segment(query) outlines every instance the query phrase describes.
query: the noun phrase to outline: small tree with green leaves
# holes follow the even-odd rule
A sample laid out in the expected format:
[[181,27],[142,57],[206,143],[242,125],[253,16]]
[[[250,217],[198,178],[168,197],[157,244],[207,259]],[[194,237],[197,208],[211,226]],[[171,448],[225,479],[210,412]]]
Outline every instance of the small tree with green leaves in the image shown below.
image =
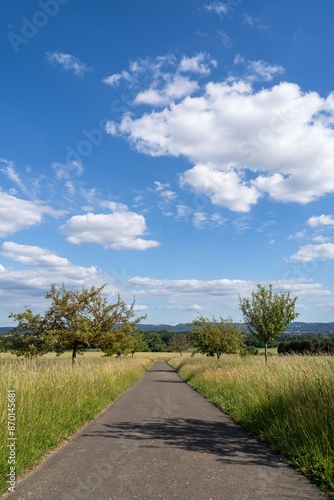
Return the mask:
[[140,345],[145,346],[142,338],[142,332],[137,332],[136,325],[142,320],[146,318],[146,315],[134,319],[134,309],[135,301],[133,301],[130,307],[120,300],[120,295],[116,304],[110,305],[106,302],[106,299],[98,298],[94,307],[93,312],[97,326],[98,336],[97,334],[96,346],[100,348],[108,356],[116,355],[118,357],[132,353],[140,349]]
[[51,350],[50,346],[43,340],[44,333],[47,326],[44,317],[39,314],[33,314],[30,309],[27,308],[23,313],[11,313],[9,317],[14,319],[17,323],[16,327],[12,328],[9,335],[2,340],[4,350],[10,352],[18,356],[23,356],[27,358],[31,358],[45,354]]
[[133,358],[134,353],[137,352],[142,352],[149,351],[148,345],[146,341],[144,336],[144,332],[141,330],[137,330],[135,327],[132,332],[131,339],[131,352]]
[[223,353],[232,354],[239,352],[243,345],[243,337],[240,326],[237,325],[232,322],[232,318],[224,319],[220,317],[218,321],[213,315],[213,320],[200,316],[187,326],[192,327],[192,331],[195,341],[194,346],[197,347],[197,352],[200,352],[209,356],[217,355],[218,360]]
[[268,289],[258,283],[256,291],[253,291],[251,299],[239,297],[240,304],[240,308],[243,314],[246,325],[253,336],[265,344],[265,364],[267,365],[268,361],[267,346],[269,342],[279,335],[285,332],[290,323],[300,315],[295,312],[295,304],[298,297],[290,298],[290,292],[273,293],[271,283]]
[[185,334],[181,334],[175,333],[170,339],[168,343],[170,350],[173,351],[179,352],[181,356],[184,351],[189,348],[191,344],[189,339],[187,335]]
[[95,347],[101,331],[101,326],[95,318],[95,314],[96,304],[100,304],[101,297],[101,293],[105,285],[99,288],[92,286],[90,290],[83,287],[82,292],[78,291],[66,290],[64,283],[58,292],[54,283],[52,284],[50,292],[47,292],[45,298],[52,300],[51,305],[44,315],[47,328],[43,335],[43,339],[58,356],[68,350],[72,350],[72,367],[76,362],[77,354],[82,354],[88,347]]

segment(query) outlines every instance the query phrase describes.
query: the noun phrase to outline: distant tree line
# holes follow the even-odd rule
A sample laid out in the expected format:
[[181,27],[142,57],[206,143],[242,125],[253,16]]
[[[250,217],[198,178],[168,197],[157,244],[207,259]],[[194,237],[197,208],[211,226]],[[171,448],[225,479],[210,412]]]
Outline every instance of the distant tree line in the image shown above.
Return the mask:
[[302,340],[293,340],[289,342],[284,341],[279,344],[277,350],[279,354],[288,355],[297,355],[295,354],[304,355],[334,355],[334,339],[325,339],[321,340],[317,339],[312,340],[308,339]]

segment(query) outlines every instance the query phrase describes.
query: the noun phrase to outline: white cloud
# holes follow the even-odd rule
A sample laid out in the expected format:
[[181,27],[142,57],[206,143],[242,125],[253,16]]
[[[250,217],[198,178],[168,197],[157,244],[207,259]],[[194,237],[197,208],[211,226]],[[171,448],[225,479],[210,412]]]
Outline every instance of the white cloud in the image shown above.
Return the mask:
[[[207,307],[209,303],[211,310],[218,307],[221,314],[225,314],[229,315],[232,308],[240,314],[238,295],[242,297],[250,297],[252,292],[256,287],[257,283],[252,281],[235,279],[201,280],[194,279],[180,280],[157,279],[146,277],[141,277],[137,276],[128,280],[128,285],[136,296],[143,298],[163,300],[170,304],[187,307],[197,304],[201,307]],[[291,292],[292,296],[298,296],[297,309],[306,308],[310,305],[316,304],[323,308],[325,301],[332,301],[331,292],[318,283],[308,283],[291,280],[280,280],[278,281],[272,281],[274,291]],[[260,284],[267,286],[269,284],[264,282]],[[222,308],[222,304],[224,304],[226,311]]]
[[259,22],[259,19],[255,17],[251,16],[247,13],[244,13],[243,16],[243,24],[246,24],[250,26],[255,26],[253,25]]
[[13,234],[23,229],[29,228],[42,222],[43,215],[48,214],[54,217],[60,216],[61,212],[54,210],[50,207],[39,202],[28,201],[12,196],[0,191],[0,237],[3,238],[8,235]]
[[207,214],[201,211],[198,211],[193,214],[192,222],[193,221],[194,226],[198,228],[198,229],[202,229],[207,221]]
[[303,261],[303,262],[315,260],[315,259],[320,260],[327,260],[334,259],[334,244],[330,243],[326,243],[322,244],[315,245],[309,244],[300,248],[297,253],[291,256],[290,259],[292,261]]
[[291,235],[290,234],[289,239],[299,239],[304,237],[306,232],[305,230],[297,232],[293,235]]
[[75,244],[94,243],[116,250],[130,249],[139,250],[144,250],[155,247],[160,246],[159,242],[152,240],[146,240],[138,237],[147,233],[147,229],[145,219],[143,216],[133,212],[125,211],[120,211],[109,214],[96,214],[90,213],[83,215],[74,216],[67,221],[66,224],[61,227],[62,231],[68,235],[67,240],[71,243]]
[[48,63],[56,65],[57,64],[61,65],[65,70],[72,70],[75,74],[79,76],[83,76],[87,72],[93,70],[87,64],[82,62],[74,56],[69,54],[66,54],[56,51],[51,53],[49,52],[46,53],[46,58]]
[[146,104],[154,106],[164,106],[171,102],[181,99],[183,97],[190,95],[199,88],[197,82],[193,81],[186,77],[177,74],[168,81],[166,83],[163,87],[158,89],[154,86],[147,90],[138,93],[134,101],[135,104]]
[[181,177],[180,183],[181,187],[187,185],[199,192],[204,194],[210,198],[213,204],[220,206],[225,206],[234,211],[243,212],[248,212],[252,204],[256,204],[257,200],[260,195],[256,188],[244,182],[238,173],[233,170],[225,172],[217,170],[205,165],[197,165],[184,173]]
[[211,12],[214,12],[218,14],[227,14],[229,10],[229,5],[225,3],[216,1],[210,4],[207,4],[203,7],[207,10]]
[[114,212],[121,212],[128,211],[128,206],[122,203],[115,202],[111,201],[100,201],[100,205],[103,207],[108,209]]
[[148,309],[148,306],[144,305],[135,304],[133,310],[136,311],[144,311]]
[[74,176],[80,176],[83,172],[84,170],[82,162],[78,161],[72,161],[71,163],[65,164],[57,162],[52,162],[51,167],[55,170],[56,178],[60,180],[67,179],[69,179]]
[[[24,306],[28,306],[34,309],[37,308],[39,312],[49,305],[43,301],[45,294],[49,289],[53,282],[59,287],[63,282],[67,288],[77,288],[103,285],[108,281],[112,281],[112,277],[103,275],[100,270],[93,266],[88,268],[74,265],[67,259],[59,256],[55,253],[45,248],[41,248],[37,246],[21,245],[11,242],[6,242],[0,247],[0,251],[3,256],[26,267],[17,269],[13,267],[8,267],[0,266],[0,288],[1,306],[10,308],[13,311],[22,311]],[[108,288],[111,294],[116,293],[116,289]]]
[[155,192],[159,192],[165,189],[170,187],[170,184],[168,183],[162,183],[159,181],[154,181],[154,183],[156,186],[157,187],[153,189],[149,188],[147,189],[150,191]]
[[272,65],[261,60],[256,61],[249,61],[247,67],[249,72],[253,77],[257,79],[261,79],[265,81],[270,81],[277,75],[283,74],[285,71],[284,66]]
[[[198,73],[204,75],[208,75],[211,71],[208,63],[204,62],[209,59],[206,53],[200,53],[195,56],[189,58],[185,56],[182,59],[179,65],[179,72],[193,72]],[[209,60],[210,64],[216,67],[218,63],[214,60]]]
[[308,203],[334,191],[334,129],[324,123],[323,113],[334,117],[334,99],[331,94],[326,100],[314,92],[303,92],[298,85],[284,82],[269,88],[265,88],[255,91],[247,80],[208,83],[199,97],[189,97],[158,112],[146,113],[138,118],[126,115],[119,125],[112,123],[112,132],[125,137],[141,152],[153,156],[184,156],[196,166],[183,174],[182,182],[207,195],[213,203],[238,211],[247,211],[266,192],[274,201]]
[[117,73],[117,74],[110,75],[110,76],[103,79],[102,81],[108,85],[113,86],[118,86],[122,78],[122,74]]
[[158,193],[164,200],[169,201],[176,199],[177,197],[176,193],[172,191],[167,189],[167,188],[171,187],[169,183],[162,183],[158,181],[154,181],[155,186],[157,187],[153,189],[151,188],[147,188],[150,192]]
[[160,194],[160,196],[167,200],[172,200],[176,199],[177,196],[176,193],[170,190],[166,190],[168,191],[162,191]]
[[313,216],[307,221],[307,225],[314,228],[324,226],[334,226],[334,219],[332,215],[321,215],[319,216]]
[[218,34],[219,34],[222,40],[223,45],[227,48],[229,48],[233,46],[232,41],[230,37],[224,32],[220,30],[218,30]]
[[267,26],[260,24],[260,19],[254,16],[249,15],[248,13],[244,13],[243,16],[243,25],[247,25],[252,27],[256,27],[260,29],[268,29],[268,26]]
[[245,66],[248,73],[248,79],[251,81],[256,80],[260,80],[269,82],[276,76],[284,73],[285,70],[283,66],[276,65],[272,65],[262,60],[258,60],[250,61],[252,60],[247,60],[238,53],[234,60],[235,65],[241,64]]
[[8,160],[3,158],[0,158],[0,163],[3,163],[4,165],[1,170],[5,173],[10,180],[16,184],[23,193],[27,194],[28,190],[23,182],[15,171],[14,162]]
[[319,235],[315,236],[311,239],[317,243],[326,243],[329,239],[328,237],[320,236],[322,235]]
[[56,267],[68,267],[70,264],[66,258],[61,258],[49,250],[36,246],[22,245],[11,242],[4,242],[1,248],[1,254],[7,258],[9,258],[21,264],[29,266]]

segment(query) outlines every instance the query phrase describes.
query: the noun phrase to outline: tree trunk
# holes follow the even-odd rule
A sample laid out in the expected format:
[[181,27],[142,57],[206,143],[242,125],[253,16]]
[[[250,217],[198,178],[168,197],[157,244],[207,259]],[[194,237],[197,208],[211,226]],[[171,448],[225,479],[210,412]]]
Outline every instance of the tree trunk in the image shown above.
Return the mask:
[[76,365],[77,359],[76,357],[77,353],[77,347],[76,345],[73,349],[72,356],[72,368]]
[[266,367],[268,365],[268,361],[267,348],[267,343],[265,343],[265,363]]

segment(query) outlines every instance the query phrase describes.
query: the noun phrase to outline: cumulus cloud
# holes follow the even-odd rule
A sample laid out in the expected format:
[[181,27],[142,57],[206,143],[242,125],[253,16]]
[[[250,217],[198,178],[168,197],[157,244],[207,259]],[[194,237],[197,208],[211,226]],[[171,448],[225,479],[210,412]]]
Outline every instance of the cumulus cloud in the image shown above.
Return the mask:
[[191,80],[187,77],[180,75],[176,75],[166,82],[162,88],[156,88],[154,86],[147,90],[138,93],[134,101],[135,104],[146,104],[154,106],[164,106],[171,102],[180,99],[185,96],[190,95],[199,88],[197,82]]
[[192,72],[199,73],[204,75],[208,75],[211,71],[208,62],[212,65],[216,67],[218,63],[214,60],[208,60],[206,53],[200,53],[195,56],[189,57],[184,56],[181,61],[179,65],[179,71],[184,72]]
[[[129,70],[113,74],[102,80],[105,84],[115,87],[119,86],[122,80],[131,90],[133,95],[137,90],[133,103],[137,105],[148,105],[156,107],[164,106],[174,102],[194,93],[199,87],[197,81],[189,77],[184,75],[184,73],[191,73],[199,78],[210,75],[211,67],[217,67],[217,62],[209,56],[206,52],[202,52],[192,57],[183,56],[178,58],[171,54],[154,58],[139,59],[130,63]],[[138,92],[137,88],[145,88]]]
[[46,59],[49,64],[58,65],[62,66],[66,70],[72,70],[77,76],[82,76],[93,69],[86,64],[80,61],[79,59],[72,55],[59,52],[56,51],[51,53],[49,52],[46,53]]
[[45,213],[55,217],[59,216],[61,212],[54,210],[50,207],[39,202],[34,202],[25,200],[12,196],[0,191],[0,237],[2,238],[15,233],[23,229],[26,229],[42,222],[43,216]]
[[[20,264],[20,268],[0,266],[0,294],[2,307],[10,307],[12,311],[20,311],[27,305],[40,311],[43,309],[44,305],[43,297],[50,288],[51,283],[55,283],[59,287],[63,282],[67,288],[77,288],[103,285],[108,281],[112,281],[112,277],[107,277],[97,268],[93,266],[89,267],[76,266],[67,259],[59,256],[48,249],[36,246],[22,245],[12,242],[4,242],[0,249],[0,253],[6,258]],[[115,293],[115,290],[109,287],[109,292]]]
[[323,243],[325,244],[320,244],[312,245],[314,244],[309,244],[300,248],[297,253],[296,253],[290,257],[290,261],[303,261],[303,262],[315,260],[315,259],[320,260],[329,260],[334,259],[334,244],[330,243]]
[[67,240],[71,243],[76,244],[95,243],[114,250],[122,250],[126,249],[143,250],[160,246],[159,242],[152,240],[148,240],[138,237],[147,234],[146,222],[144,217],[136,213],[124,210],[108,214],[96,214],[90,213],[83,215],[72,216],[61,228],[64,233],[68,235]]
[[224,82],[208,83],[200,96],[186,98],[163,109],[135,117],[126,114],[118,125],[113,123],[110,132],[127,138],[140,152],[153,156],[184,156],[195,166],[182,175],[181,183],[207,195],[213,203],[238,211],[249,211],[262,195],[267,194],[276,201],[287,202],[308,203],[334,191],[334,130],[323,118],[324,114],[334,117],[334,100],[332,95],[324,99],[315,92],[303,92],[298,85],[284,82],[269,88],[254,90],[248,80],[229,80]]
[[334,219],[332,215],[321,215],[319,216],[312,216],[309,220],[308,218],[307,225],[308,225],[313,228],[324,226],[334,226]]
[[204,194],[210,198],[213,204],[220,206],[225,206],[234,211],[241,212],[248,212],[252,204],[256,204],[260,194],[254,186],[248,186],[234,170],[223,172],[205,165],[197,165],[181,176],[181,186],[188,185],[197,191]]

